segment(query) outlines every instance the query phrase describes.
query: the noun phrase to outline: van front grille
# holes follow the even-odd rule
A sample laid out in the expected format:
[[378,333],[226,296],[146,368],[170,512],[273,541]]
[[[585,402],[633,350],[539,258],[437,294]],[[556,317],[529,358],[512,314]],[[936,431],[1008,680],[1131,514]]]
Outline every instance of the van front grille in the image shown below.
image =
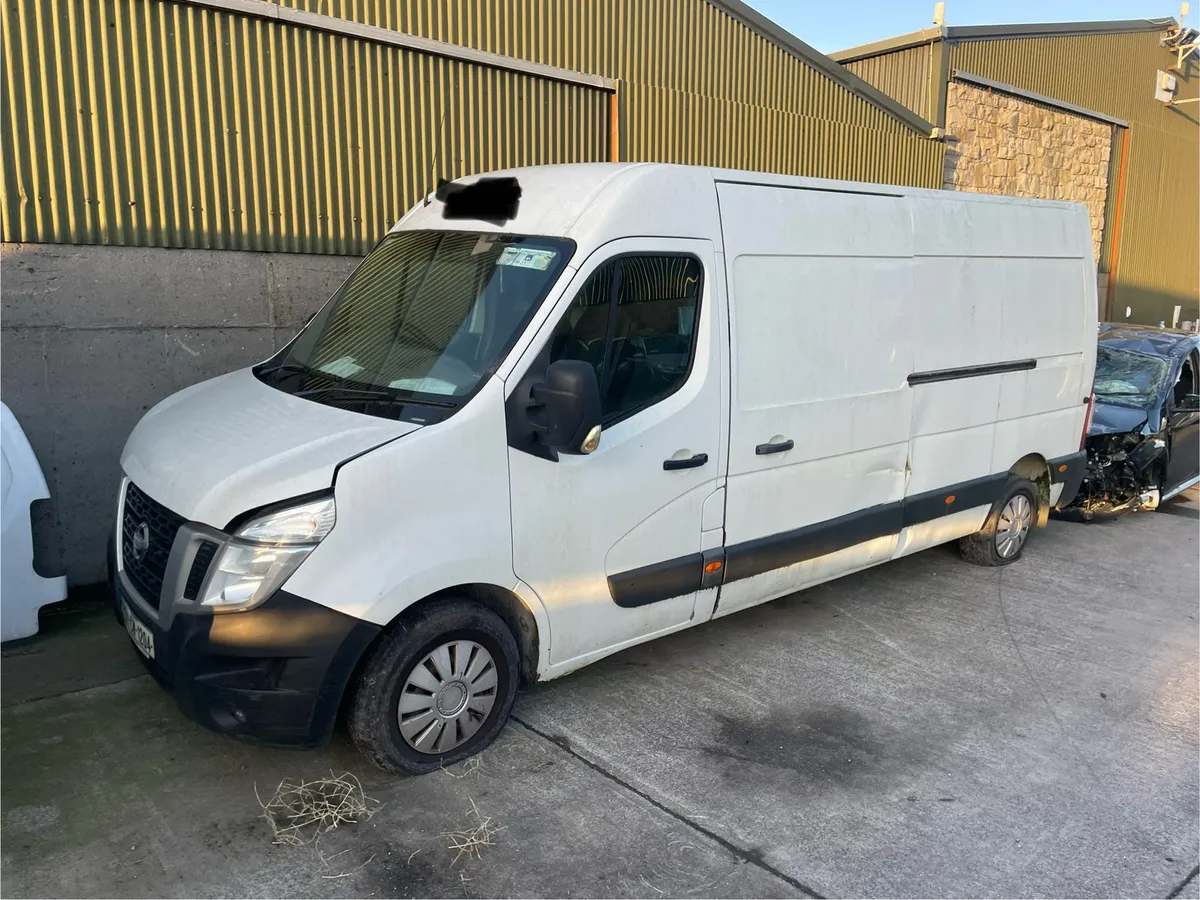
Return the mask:
[[158,610],[165,573],[172,546],[179,529],[186,520],[155,501],[130,482],[127,486],[122,521],[122,560],[124,572],[136,590],[149,605]]

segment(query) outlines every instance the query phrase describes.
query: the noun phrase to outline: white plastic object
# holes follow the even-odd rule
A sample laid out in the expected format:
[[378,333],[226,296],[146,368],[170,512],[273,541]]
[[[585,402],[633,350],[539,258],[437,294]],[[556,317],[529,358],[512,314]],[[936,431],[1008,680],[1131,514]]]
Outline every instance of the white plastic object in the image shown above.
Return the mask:
[[35,454],[17,420],[6,404],[0,403],[0,500],[0,613],[0,640],[6,641],[32,636],[38,632],[38,611],[42,606],[66,599],[67,585],[65,576],[43,578],[33,569],[33,547],[31,513],[31,502],[51,496]]

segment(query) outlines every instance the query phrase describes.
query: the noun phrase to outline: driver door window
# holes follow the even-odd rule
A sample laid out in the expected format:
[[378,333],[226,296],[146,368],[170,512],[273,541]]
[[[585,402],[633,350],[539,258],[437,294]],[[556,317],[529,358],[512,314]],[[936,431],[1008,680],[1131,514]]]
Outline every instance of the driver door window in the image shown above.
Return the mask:
[[702,269],[696,257],[681,255],[632,255],[611,259],[592,274],[553,333],[550,344],[550,362],[562,359],[583,360],[594,366],[601,392],[603,424],[606,428],[658,402],[677,391],[687,379],[695,351]]

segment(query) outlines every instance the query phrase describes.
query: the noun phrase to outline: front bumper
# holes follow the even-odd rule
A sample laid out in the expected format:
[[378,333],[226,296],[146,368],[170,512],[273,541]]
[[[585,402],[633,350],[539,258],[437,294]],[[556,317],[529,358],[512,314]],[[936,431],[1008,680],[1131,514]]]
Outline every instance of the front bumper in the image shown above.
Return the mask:
[[132,647],[151,674],[174,699],[184,715],[213,730],[265,744],[304,747],[320,746],[330,738],[346,687],[362,655],[380,631],[379,627],[280,590],[254,610],[232,613],[178,612],[164,626],[150,617],[117,571],[115,539],[109,544],[109,586],[115,614],[123,624],[126,609],[153,632],[155,650],[153,661]]
[[1054,506],[1055,510],[1064,510],[1073,502],[1079,491],[1087,469],[1087,453],[1085,449],[1078,452],[1050,460],[1049,465],[1052,484],[1063,484],[1062,489]]

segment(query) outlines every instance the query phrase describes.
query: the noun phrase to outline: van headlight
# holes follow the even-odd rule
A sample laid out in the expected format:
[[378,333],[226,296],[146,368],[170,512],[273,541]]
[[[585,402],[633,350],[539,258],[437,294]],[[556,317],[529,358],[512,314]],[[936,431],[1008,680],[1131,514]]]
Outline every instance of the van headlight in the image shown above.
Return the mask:
[[238,529],[219,555],[205,590],[201,604],[216,611],[237,611],[249,609],[260,604],[285,582],[317,545],[332,529],[336,521],[334,497],[325,498],[276,511],[252,520]]

